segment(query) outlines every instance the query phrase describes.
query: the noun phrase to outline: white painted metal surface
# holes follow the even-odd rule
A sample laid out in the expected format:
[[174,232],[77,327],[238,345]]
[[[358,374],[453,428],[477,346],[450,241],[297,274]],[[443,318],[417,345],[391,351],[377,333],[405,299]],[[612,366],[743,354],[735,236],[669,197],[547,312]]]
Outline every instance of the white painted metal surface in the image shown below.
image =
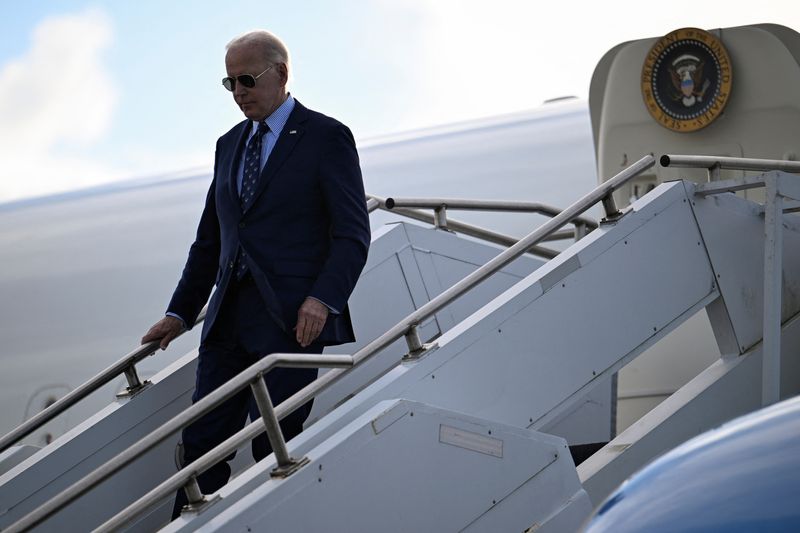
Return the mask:
[[[367,266],[359,281],[351,301],[355,332],[360,342],[336,347],[336,353],[353,353],[429,300],[499,253],[502,248],[465,239],[444,231],[437,231],[406,223],[388,225],[374,233]],[[423,324],[419,331],[424,343],[432,340],[544,263],[540,260],[525,255],[460,300],[456,305],[447,308]],[[393,346],[354,370],[316,398],[306,426],[311,424],[395,365],[407,350],[404,341],[397,341]]]
[[[693,208],[719,285],[724,295],[724,309],[709,309],[712,325],[721,344],[722,354],[744,353],[763,338],[764,298],[764,259],[765,231],[763,209],[759,204],[743,200],[732,194],[718,194],[711,196],[693,196]],[[800,265],[800,218],[792,214],[786,214],[782,217],[783,237],[783,269],[781,322],[785,322],[800,310],[800,269],[793,265]],[[693,192],[692,186],[687,183],[688,191]]]
[[[800,35],[788,28],[774,24],[753,25],[710,30],[720,39],[730,55],[733,65],[731,97],[725,108],[724,117],[707,127],[691,133],[671,132],[654,121],[642,103],[641,84],[642,67],[649,50],[661,36],[631,41],[618,45],[605,54],[594,71],[590,91],[591,117],[600,179],[612,175],[623,166],[626,159],[635,159],[656,149],[661,154],[672,153],[797,160],[800,133]],[[637,186],[646,190],[647,186],[678,178],[702,182],[708,181],[706,169],[675,169],[656,166],[650,176],[644,176],[616,194],[620,205],[625,205]],[[743,172],[736,170],[724,170],[718,174],[723,179],[743,177]],[[760,201],[763,197],[763,190],[750,190],[746,197]],[[764,83],[763,80],[781,80],[775,83]]]
[[[198,530],[202,531],[229,530],[283,532],[308,531],[521,531],[536,523],[540,531],[575,530],[592,509],[578,481],[565,440],[404,400],[393,400],[377,404],[307,453],[311,463],[287,480],[264,480],[258,487]],[[184,516],[167,527],[165,531],[188,531],[197,525]]]
[[[760,342],[744,354],[721,358],[621,434],[577,468],[582,483],[594,504],[599,504],[628,477],[655,458],[692,437],[741,415],[757,410],[762,405],[761,374],[763,346]],[[782,327],[782,371],[784,398],[800,394],[800,362],[796,356],[800,347],[800,317],[795,317]]]

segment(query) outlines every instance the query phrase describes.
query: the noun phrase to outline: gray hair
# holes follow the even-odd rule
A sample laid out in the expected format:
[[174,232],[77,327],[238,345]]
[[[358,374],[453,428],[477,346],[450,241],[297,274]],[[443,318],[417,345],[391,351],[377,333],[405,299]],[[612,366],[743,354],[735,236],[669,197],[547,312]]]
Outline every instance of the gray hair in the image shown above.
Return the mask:
[[269,31],[263,30],[254,30],[236,37],[229,42],[226,46],[226,50],[230,50],[232,47],[244,45],[254,45],[260,47],[264,57],[268,63],[273,64],[284,63],[287,69],[287,73],[290,72],[290,58],[288,49],[281,39]]

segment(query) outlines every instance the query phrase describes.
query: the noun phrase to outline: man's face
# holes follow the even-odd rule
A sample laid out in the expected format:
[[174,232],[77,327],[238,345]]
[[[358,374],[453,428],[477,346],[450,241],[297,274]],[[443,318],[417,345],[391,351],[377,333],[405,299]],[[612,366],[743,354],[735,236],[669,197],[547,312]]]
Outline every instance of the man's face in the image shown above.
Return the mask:
[[234,78],[243,74],[249,74],[255,77],[271,66],[272,68],[257,79],[255,87],[248,88],[237,81],[233,93],[234,100],[248,119],[259,121],[268,117],[286,98],[285,89],[287,74],[286,66],[282,64],[271,65],[266,60],[258,47],[251,45],[232,46],[228,51],[225,59],[227,75]]

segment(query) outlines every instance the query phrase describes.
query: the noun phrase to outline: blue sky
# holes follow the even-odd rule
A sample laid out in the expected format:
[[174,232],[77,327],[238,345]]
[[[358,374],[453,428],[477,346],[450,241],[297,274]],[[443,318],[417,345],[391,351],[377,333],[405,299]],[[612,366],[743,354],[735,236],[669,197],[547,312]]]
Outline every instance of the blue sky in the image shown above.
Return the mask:
[[253,28],[267,28],[284,38],[292,53],[294,73],[290,89],[304,104],[336,117],[351,126],[357,139],[444,123],[538,107],[545,99],[566,95],[586,97],[593,67],[607,50],[621,41],[661,35],[682,26],[712,28],[771,21],[800,29],[800,10],[790,1],[745,2],[737,0],[701,2],[674,7],[658,3],[659,16],[640,2],[625,0],[566,4],[504,0],[361,0],[281,2],[243,0],[180,2],[59,0],[4,3],[0,33],[0,201],[87,186],[108,181],[210,167],[215,139],[242,118],[222,85],[224,46],[234,36]]

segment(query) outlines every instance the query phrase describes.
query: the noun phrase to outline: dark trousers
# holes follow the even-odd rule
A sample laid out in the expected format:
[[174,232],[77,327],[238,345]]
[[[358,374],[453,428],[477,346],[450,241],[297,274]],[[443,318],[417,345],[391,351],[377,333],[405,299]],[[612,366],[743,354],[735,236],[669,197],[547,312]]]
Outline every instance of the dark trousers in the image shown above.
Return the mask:
[[[192,397],[193,403],[198,401],[264,356],[274,353],[321,353],[323,345],[315,343],[303,349],[293,336],[281,330],[269,316],[255,284],[248,274],[242,281],[231,283],[225,295],[215,322],[199,350],[195,392]],[[182,433],[184,467],[189,464],[244,427],[248,414],[251,420],[260,420],[260,414],[250,388],[246,387],[230,399],[184,429]],[[314,380],[318,374],[316,369],[275,368],[264,377],[272,402],[276,406]],[[228,463],[234,457],[235,452],[197,478],[203,494],[213,493],[226,484],[232,472]],[[280,424],[286,442],[300,433],[311,408],[313,399],[282,420]],[[272,452],[265,432],[251,441],[253,458],[258,462]],[[180,515],[180,510],[188,502],[185,493],[181,488],[177,493],[173,511],[173,519]]]

